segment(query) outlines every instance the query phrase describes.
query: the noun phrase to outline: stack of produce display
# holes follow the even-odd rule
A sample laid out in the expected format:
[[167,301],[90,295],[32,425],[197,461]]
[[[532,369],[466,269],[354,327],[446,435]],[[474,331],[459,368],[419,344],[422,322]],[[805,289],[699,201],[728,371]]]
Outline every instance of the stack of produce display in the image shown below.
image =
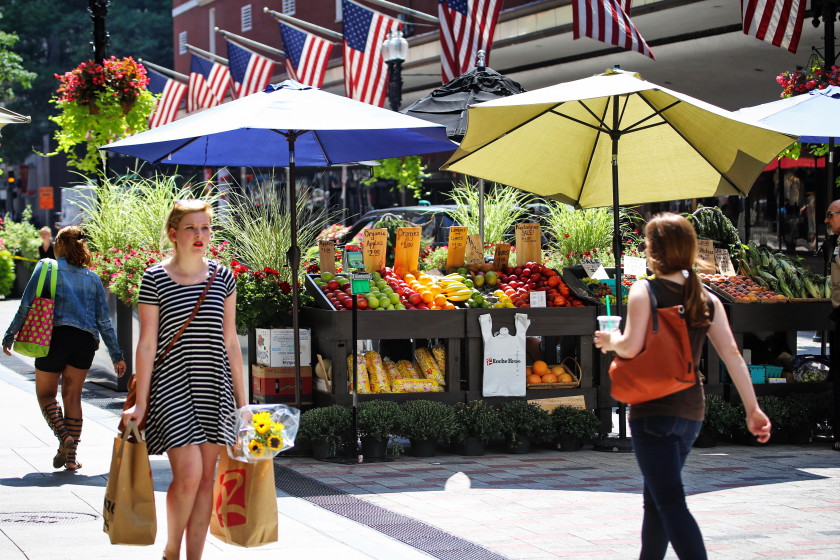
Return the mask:
[[[616,300],[613,290],[615,287],[615,280],[601,280],[587,277],[580,279],[586,287],[601,304],[606,304],[607,298],[609,298],[611,304],[615,304]],[[622,276],[622,286],[621,290],[622,296],[622,303],[626,304],[628,300],[628,293],[630,288],[637,279],[634,277]]]
[[[378,352],[369,351],[357,357],[357,377],[360,394],[406,393],[419,392],[444,392],[446,358],[445,349],[438,345],[431,348],[418,348],[414,353],[414,361],[404,360],[394,361],[388,357],[382,357]],[[350,354],[347,359],[348,376],[352,390],[352,371],[354,355]]]
[[[546,307],[581,307],[585,306],[584,302],[572,294],[569,287],[556,271],[537,263],[529,262],[522,266],[507,266],[498,275],[499,290],[508,299],[503,301],[505,307],[529,308],[530,297],[533,292],[541,291],[546,293]],[[497,297],[502,298],[502,294]]]
[[[537,360],[530,366],[526,367],[526,380],[528,388],[570,388],[577,387],[581,380],[573,374],[565,364],[550,365],[541,360]],[[578,374],[580,372],[578,365]]]
[[709,285],[726,298],[741,303],[749,303],[765,301],[772,302],[788,300],[786,297],[766,288],[761,286],[745,275],[727,276],[716,274],[708,274],[700,273],[699,275],[702,281]]
[[779,252],[774,253],[765,248],[758,248],[751,240],[748,244],[741,246],[741,257],[737,262],[739,272],[752,278],[760,285],[773,290],[788,298],[802,299],[807,298],[814,299],[831,298],[831,283],[830,278],[809,272],[802,265],[802,259]]

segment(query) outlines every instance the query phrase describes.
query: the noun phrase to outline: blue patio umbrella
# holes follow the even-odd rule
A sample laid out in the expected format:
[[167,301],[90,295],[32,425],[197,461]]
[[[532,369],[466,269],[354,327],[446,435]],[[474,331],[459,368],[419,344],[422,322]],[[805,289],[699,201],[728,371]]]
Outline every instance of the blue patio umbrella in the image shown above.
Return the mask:
[[[444,126],[380,108],[288,80],[278,84],[268,86],[265,90],[99,148],[146,160],[153,163],[213,166],[289,167],[289,208],[295,208],[295,166],[318,167],[376,159],[453,151],[457,146],[447,138]],[[293,318],[295,352],[296,402],[300,403],[299,324],[298,320],[299,288],[293,281]],[[290,247],[288,256],[293,278],[297,278],[301,251],[297,245],[296,212],[290,212]]]

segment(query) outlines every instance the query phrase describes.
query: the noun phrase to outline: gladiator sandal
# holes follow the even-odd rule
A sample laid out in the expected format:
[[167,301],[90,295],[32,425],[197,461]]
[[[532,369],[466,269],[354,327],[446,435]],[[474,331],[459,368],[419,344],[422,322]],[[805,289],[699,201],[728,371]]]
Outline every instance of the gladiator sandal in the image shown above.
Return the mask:
[[66,462],[65,463],[65,468],[69,470],[79,470],[82,466],[76,459],[76,454],[82,430],[83,419],[65,417],[65,421],[67,426],[67,431],[74,441],[69,445]]
[[66,426],[61,406],[57,401],[53,400],[42,408],[42,413],[46,421],[59,441],[59,448],[53,460],[53,468],[59,468],[66,463],[69,449],[73,442],[73,438],[69,433]]

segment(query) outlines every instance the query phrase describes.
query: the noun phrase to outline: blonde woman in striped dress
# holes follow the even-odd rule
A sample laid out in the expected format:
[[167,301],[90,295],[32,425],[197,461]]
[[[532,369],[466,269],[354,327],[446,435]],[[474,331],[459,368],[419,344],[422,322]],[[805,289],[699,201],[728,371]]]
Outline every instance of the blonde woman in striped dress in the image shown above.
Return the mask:
[[[177,560],[185,537],[187,559],[201,558],[212,511],[212,491],[217,460],[224,445],[234,443],[233,412],[247,403],[242,373],[241,351],[235,329],[236,284],[232,274],[226,267],[205,258],[211,235],[212,208],[204,200],[177,201],[167,220],[166,230],[175,250],[172,257],[148,269],[143,276],[139,298],[140,336],[136,356],[137,404],[123,413],[124,422],[146,418],[146,437],[149,454],[168,454],[173,477],[167,493],[167,515],[168,537],[163,559]],[[217,268],[217,274],[196,316],[160,364],[154,364],[190,316],[198,299]]]

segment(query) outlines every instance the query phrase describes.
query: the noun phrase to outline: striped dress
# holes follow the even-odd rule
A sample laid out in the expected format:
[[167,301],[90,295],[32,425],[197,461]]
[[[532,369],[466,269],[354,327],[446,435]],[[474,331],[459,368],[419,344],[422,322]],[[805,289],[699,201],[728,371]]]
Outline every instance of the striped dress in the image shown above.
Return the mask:
[[[229,362],[224,343],[223,323],[225,299],[235,291],[236,283],[230,270],[213,261],[209,261],[210,275],[216,267],[221,267],[198,313],[163,361],[152,373],[147,422],[145,434],[149,454],[161,454],[171,448],[200,443],[233,444],[235,406]],[[159,324],[156,360],[188,319],[208,280],[194,285],[181,285],[172,280],[160,264],[145,270],[139,294],[139,303],[159,306]]]

